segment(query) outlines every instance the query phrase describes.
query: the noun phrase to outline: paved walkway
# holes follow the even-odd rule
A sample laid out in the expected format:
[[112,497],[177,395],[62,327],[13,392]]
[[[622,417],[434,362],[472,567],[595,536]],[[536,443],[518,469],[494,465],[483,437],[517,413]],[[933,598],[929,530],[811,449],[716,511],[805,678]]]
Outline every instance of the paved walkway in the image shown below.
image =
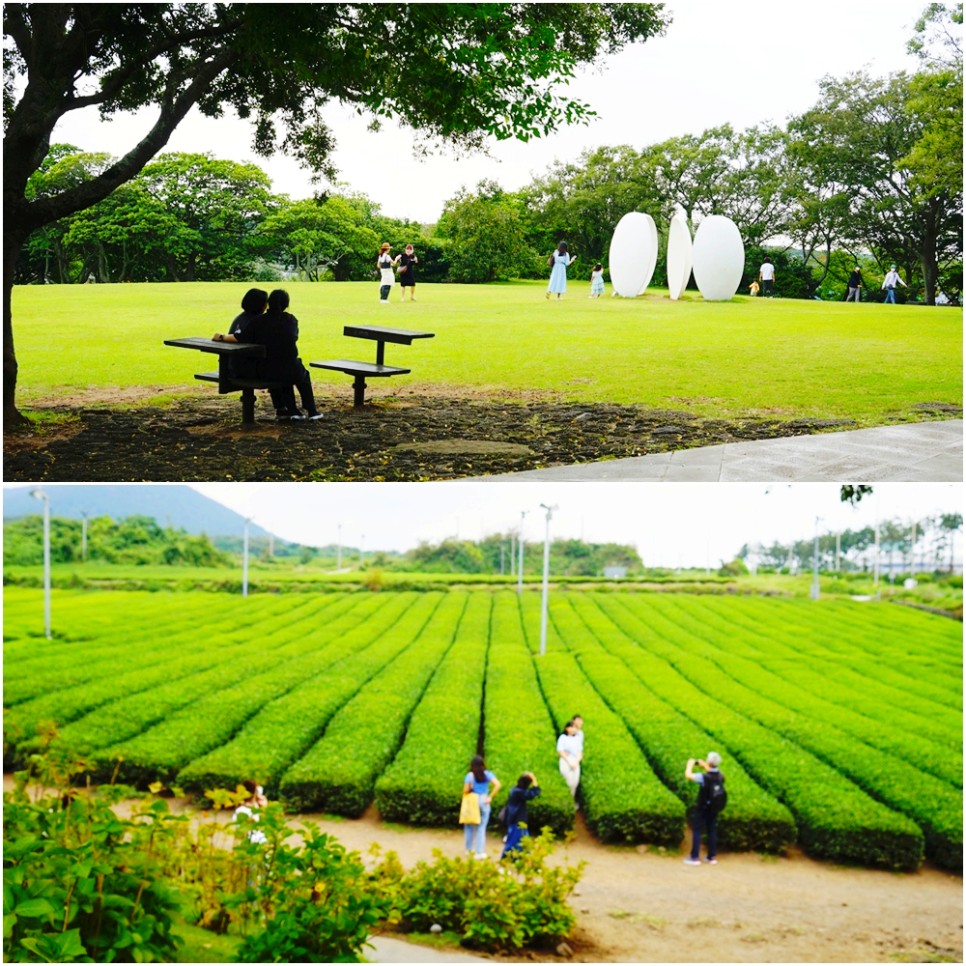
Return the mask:
[[622,459],[473,478],[472,482],[545,480],[566,481],[731,482],[963,482],[963,423],[962,419],[907,424],[842,432],[725,444]]
[[390,937],[380,936],[371,936],[368,941],[374,948],[363,948],[363,954],[367,961],[378,963],[484,963],[493,961],[458,950],[444,952],[425,946]]

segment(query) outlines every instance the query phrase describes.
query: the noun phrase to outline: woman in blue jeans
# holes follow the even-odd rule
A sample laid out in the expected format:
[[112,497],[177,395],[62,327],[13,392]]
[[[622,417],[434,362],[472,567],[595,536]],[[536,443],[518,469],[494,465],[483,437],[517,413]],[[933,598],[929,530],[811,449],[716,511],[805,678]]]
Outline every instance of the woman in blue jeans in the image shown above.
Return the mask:
[[470,769],[464,780],[464,794],[472,792],[479,796],[481,820],[478,825],[464,824],[466,849],[468,853],[473,854],[479,859],[486,859],[486,830],[490,816],[492,800],[501,788],[501,784],[494,774],[486,768],[484,759],[480,756],[475,756],[470,763]]

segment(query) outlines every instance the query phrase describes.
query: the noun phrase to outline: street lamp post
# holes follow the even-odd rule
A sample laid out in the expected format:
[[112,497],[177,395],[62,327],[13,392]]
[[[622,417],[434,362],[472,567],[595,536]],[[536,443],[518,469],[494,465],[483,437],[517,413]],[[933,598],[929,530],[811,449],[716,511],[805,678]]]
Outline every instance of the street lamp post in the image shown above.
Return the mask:
[[527,511],[521,511],[521,516],[520,529],[518,539],[518,551],[519,555],[518,570],[518,587],[517,585],[518,595],[522,594],[523,584],[524,539],[523,534],[523,527],[524,521]]
[[815,517],[815,525],[813,551],[813,578],[810,596],[812,600],[819,600],[819,529],[820,517]]
[[539,505],[546,511],[545,526],[545,536],[543,560],[543,577],[540,636],[540,656],[544,655],[546,651],[546,642],[548,618],[549,565],[550,531],[550,523],[553,511],[557,506]]
[[31,496],[43,502],[43,560],[44,616],[45,636],[48,640],[52,638],[51,625],[51,572],[50,549],[50,502],[48,494],[40,488],[30,490]]
[[248,596],[248,575],[249,553],[249,526],[251,522],[251,518],[245,518],[244,523],[243,554],[243,567],[242,594],[243,598]]

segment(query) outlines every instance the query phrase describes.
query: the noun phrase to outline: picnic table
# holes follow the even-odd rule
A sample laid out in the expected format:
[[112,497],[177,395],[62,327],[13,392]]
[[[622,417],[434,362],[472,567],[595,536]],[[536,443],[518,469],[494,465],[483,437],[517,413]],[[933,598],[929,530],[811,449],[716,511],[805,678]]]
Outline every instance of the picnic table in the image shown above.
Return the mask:
[[417,339],[433,338],[435,333],[375,326],[355,325],[345,325],[343,331],[344,336],[376,341],[377,345],[375,362],[340,359],[310,362],[310,366],[317,368],[340,371],[353,376],[354,408],[358,409],[363,408],[367,377],[388,377],[410,373],[411,369],[385,364],[385,344],[389,343],[410,345]]
[[242,414],[242,423],[247,426],[255,423],[255,390],[285,388],[287,384],[270,381],[256,376],[246,377],[233,374],[232,360],[241,358],[260,359],[265,357],[265,347],[259,344],[218,341],[202,337],[186,337],[163,341],[165,345],[186,348],[219,355],[218,372],[195,373],[194,379],[218,384],[219,394],[241,392]]

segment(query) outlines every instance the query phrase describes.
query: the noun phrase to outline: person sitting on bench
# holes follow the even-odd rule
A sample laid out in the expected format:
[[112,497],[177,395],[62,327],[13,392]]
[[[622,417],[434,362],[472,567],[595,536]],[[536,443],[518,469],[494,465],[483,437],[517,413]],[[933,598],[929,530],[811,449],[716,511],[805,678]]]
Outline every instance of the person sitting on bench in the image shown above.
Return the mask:
[[[243,343],[251,343],[255,341],[251,336],[255,326],[260,320],[268,307],[268,293],[261,289],[253,288],[247,291],[241,302],[242,312],[232,321],[228,334],[216,333],[212,336],[213,341]],[[229,360],[230,375],[240,379],[250,379],[267,378],[261,370],[259,359],[233,356]],[[269,392],[278,420],[285,420],[295,418],[297,414],[293,392],[270,388]],[[287,397],[291,397],[290,404]]]
[[[228,335],[214,334],[214,340],[264,345],[266,352],[265,359],[257,361],[258,370],[257,375],[269,381],[289,382],[288,389],[269,389],[278,420],[317,420],[323,417],[316,407],[309,374],[302,363],[297,351],[298,323],[294,316],[285,311],[289,304],[289,295],[283,290],[275,290],[269,295],[258,289],[250,289],[242,302],[243,313],[234,319]],[[305,418],[298,410],[292,385],[299,389],[302,403],[307,412]],[[255,360],[237,360],[249,364]]]
[[276,289],[268,296],[268,311],[256,323],[248,340],[264,346],[267,354],[261,364],[262,374],[269,380],[290,383],[285,400],[287,409],[295,414],[295,418],[302,418],[295,404],[295,395],[291,385],[297,388],[308,420],[319,420],[324,415],[316,408],[310,375],[298,354],[298,322],[295,316],[287,311],[291,300],[286,290]]

